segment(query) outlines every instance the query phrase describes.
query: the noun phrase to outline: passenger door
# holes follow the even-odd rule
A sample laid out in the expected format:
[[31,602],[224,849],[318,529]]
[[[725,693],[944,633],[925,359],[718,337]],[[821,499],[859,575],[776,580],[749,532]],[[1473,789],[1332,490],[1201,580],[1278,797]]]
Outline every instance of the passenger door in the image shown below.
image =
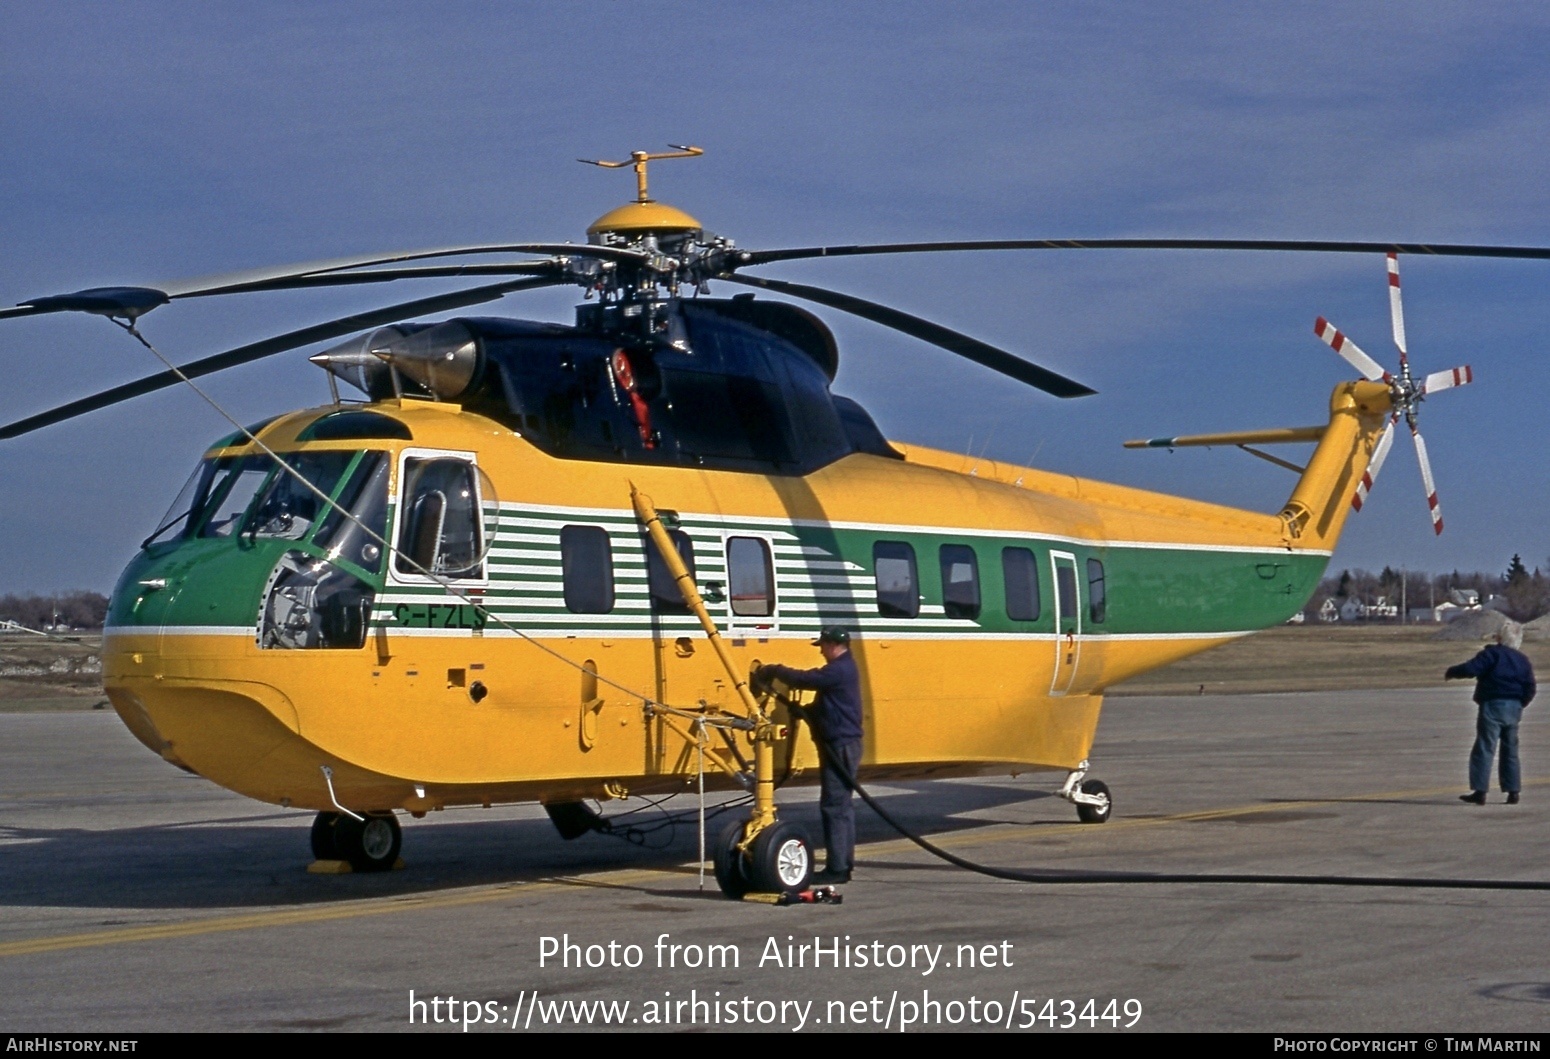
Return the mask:
[[1073,553],[1052,550],[1050,554],[1054,595],[1056,643],[1051,695],[1056,696],[1066,695],[1074,683],[1080,659],[1082,632],[1082,615],[1077,558]]

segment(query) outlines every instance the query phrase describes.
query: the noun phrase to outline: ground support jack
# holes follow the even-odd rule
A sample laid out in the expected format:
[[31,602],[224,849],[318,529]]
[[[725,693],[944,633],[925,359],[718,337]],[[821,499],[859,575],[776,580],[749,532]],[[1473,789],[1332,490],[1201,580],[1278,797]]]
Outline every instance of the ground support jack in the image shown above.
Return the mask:
[[804,829],[792,823],[778,820],[775,802],[774,747],[786,732],[752,693],[746,675],[739,672],[693,580],[651,499],[631,485],[631,500],[636,514],[677,586],[686,605],[696,617],[741,700],[752,728],[754,751],[754,809],[747,821],[733,821],[716,837],[713,854],[717,883],[727,896],[738,900],[753,892],[781,893],[805,891],[813,873],[812,844]]

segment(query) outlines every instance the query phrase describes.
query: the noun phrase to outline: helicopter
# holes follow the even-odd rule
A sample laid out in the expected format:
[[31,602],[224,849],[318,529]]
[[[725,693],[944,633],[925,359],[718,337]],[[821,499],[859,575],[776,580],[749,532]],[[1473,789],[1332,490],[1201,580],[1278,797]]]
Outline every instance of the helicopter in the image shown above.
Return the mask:
[[[270,291],[467,277],[484,283],[286,332],[166,370],[0,427],[0,441],[261,358],[343,338],[309,359],[324,371],[332,401],[244,426],[215,442],[114,587],[104,634],[104,690],[128,730],[167,761],[259,801],[313,811],[314,870],[385,871],[401,863],[401,812],[417,817],[450,807],[538,801],[568,839],[605,826],[586,802],[699,790],[751,792],[753,808],[712,840],[717,881],[727,895],[804,889],[812,874],[812,842],[775,804],[778,785],[815,781],[818,751],[787,696],[749,681],[765,662],[801,663],[820,628],[846,626],[863,680],[866,737],[859,779],[915,779],[1052,771],[1083,822],[1108,821],[1115,802],[1088,762],[1108,686],[1290,618],[1315,591],[1348,516],[1365,502],[1402,418],[1412,432],[1437,533],[1443,524],[1417,414],[1427,397],[1473,380],[1468,366],[1415,377],[1408,362],[1398,284],[1398,254],[1550,258],[1536,247],[1196,239],[1004,240],[745,249],[648,193],[648,163],[704,153],[676,145],[594,165],[634,169],[637,197],[590,224],[585,243],[506,242],[344,258],[150,286],[91,288],[0,308],[0,318],[70,311],[103,315],[162,357],[138,327],[145,314],[174,301]],[[1398,372],[1390,372],[1321,317],[1315,332],[1362,376],[1334,387],[1325,424],[1128,442],[1134,448],[1232,444],[1297,472],[1297,484],[1279,512],[1255,512],[1018,466],[990,465],[886,438],[862,405],[831,391],[840,353],[832,331],[804,302],[896,329],[1059,399],[1093,395],[1082,383],[962,333],[864,298],[744,271],[786,261],[866,255],[1085,249],[1349,252],[1387,255]],[[486,316],[416,321],[556,285],[586,294],[570,324]],[[1259,449],[1283,441],[1315,444],[1305,467]],[[714,298],[713,283],[753,289]]]

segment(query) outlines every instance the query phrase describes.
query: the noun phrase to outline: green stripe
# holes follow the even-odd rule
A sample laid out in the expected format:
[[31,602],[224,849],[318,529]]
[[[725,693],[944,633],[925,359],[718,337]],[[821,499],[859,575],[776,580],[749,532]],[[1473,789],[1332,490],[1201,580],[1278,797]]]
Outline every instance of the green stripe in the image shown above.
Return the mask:
[[[1162,634],[1233,632],[1269,626],[1286,620],[1308,600],[1329,560],[1325,555],[1062,543],[1007,534],[902,531],[771,523],[758,529],[720,523],[712,516],[685,516],[681,526],[694,543],[698,580],[727,582],[721,535],[772,536],[778,584],[778,624],[801,630],[836,621],[876,632],[938,630],[949,639],[955,628],[992,633],[1054,633],[1051,548],[1076,555],[1085,633]],[[115,592],[110,622],[117,626],[245,626],[255,624],[261,592],[279,556],[299,545],[291,540],[195,540],[143,551],[126,570]],[[613,539],[617,603],[646,601],[644,544],[639,527],[624,513],[610,519],[582,513],[571,515],[503,509],[502,532],[492,546],[490,578],[482,599],[493,612],[519,626],[526,616],[564,614],[558,530],[568,524],[605,525]],[[876,611],[872,550],[878,540],[906,543],[914,549],[924,612],[914,621],[881,618]],[[939,549],[947,543],[972,548],[979,566],[982,610],[972,627],[925,611],[943,605]],[[1036,555],[1043,613],[1038,621],[1020,622],[1007,618],[1001,555],[1006,547],[1028,548]],[[633,621],[607,624],[578,613],[566,627],[619,633],[648,631],[653,621],[646,608],[616,607],[615,615],[634,615]],[[1106,619],[1094,624],[1087,609],[1087,559],[1103,562],[1107,595]],[[445,591],[434,585],[394,586],[383,593],[394,599],[445,599]],[[166,577],[167,590],[145,594],[139,581]],[[692,616],[672,615],[662,620],[674,629],[694,626]],[[549,528],[513,525],[520,517]],[[542,539],[515,541],[506,535],[519,533]],[[379,617],[393,605],[378,601]],[[546,620],[534,629],[555,627]]]

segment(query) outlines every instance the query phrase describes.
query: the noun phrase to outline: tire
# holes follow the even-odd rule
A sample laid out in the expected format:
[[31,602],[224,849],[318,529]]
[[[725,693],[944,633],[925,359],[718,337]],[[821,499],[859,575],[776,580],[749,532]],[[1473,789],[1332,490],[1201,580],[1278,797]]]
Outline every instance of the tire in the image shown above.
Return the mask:
[[758,835],[750,848],[749,876],[755,891],[773,893],[790,893],[801,892],[807,889],[813,874],[813,855],[811,842],[805,830],[794,823],[782,822],[771,825]]
[[347,860],[356,872],[381,872],[391,870],[398,858],[402,840],[401,829],[393,813],[368,814],[363,822],[340,813],[332,829],[339,859]]
[[752,888],[745,870],[745,856],[736,847],[742,836],[744,822],[739,820],[728,824],[720,831],[713,848],[714,873],[719,887],[728,898],[740,901]]
[[1108,787],[1100,780],[1086,780],[1081,785],[1081,792],[1090,795],[1101,795],[1107,800],[1104,806],[1077,805],[1077,812],[1080,822],[1098,824],[1106,822],[1112,814],[1113,802]]
[[335,860],[342,859],[335,837],[334,829],[340,815],[332,812],[319,812],[311,827],[310,839],[312,854],[316,860]]

